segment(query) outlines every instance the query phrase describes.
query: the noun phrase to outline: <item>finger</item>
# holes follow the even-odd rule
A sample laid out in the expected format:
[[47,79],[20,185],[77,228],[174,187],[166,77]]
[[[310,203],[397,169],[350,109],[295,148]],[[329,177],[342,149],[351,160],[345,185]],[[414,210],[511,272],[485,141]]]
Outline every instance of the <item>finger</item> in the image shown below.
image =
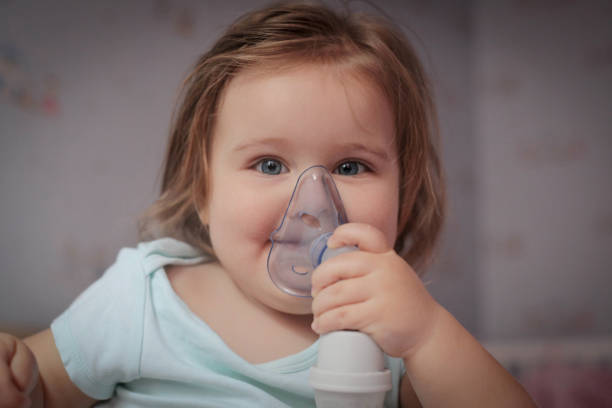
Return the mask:
[[15,350],[15,345],[17,341],[15,337],[1,333],[0,334],[0,362],[5,362],[8,366],[13,355]]
[[317,294],[312,303],[312,311],[315,318],[324,313],[332,309],[342,306],[362,302],[369,298],[370,292],[368,288],[368,283],[358,279],[348,279],[339,281],[326,287]]
[[383,253],[391,250],[391,244],[387,242],[386,236],[378,229],[368,224],[360,223],[349,223],[341,225],[337,228],[326,244],[331,248],[336,248],[344,246],[357,246],[360,250],[375,253]]
[[331,331],[342,330],[359,330],[369,324],[368,315],[369,306],[370,301],[341,306],[330,310],[322,314],[313,320],[312,329],[319,334],[323,334]]
[[342,280],[357,278],[367,275],[370,271],[370,254],[358,251],[339,255],[333,258],[327,260],[313,271],[311,279],[311,296],[316,297],[321,290]]
[[29,406],[30,400],[23,392],[21,392],[13,381],[12,374],[8,365],[0,361],[0,408],[8,407],[12,408]]
[[11,362],[11,369],[15,383],[19,388],[22,391],[27,394],[31,392],[37,383],[38,375],[38,367],[34,356],[30,349],[22,342],[18,341],[16,344],[16,348],[15,353]]

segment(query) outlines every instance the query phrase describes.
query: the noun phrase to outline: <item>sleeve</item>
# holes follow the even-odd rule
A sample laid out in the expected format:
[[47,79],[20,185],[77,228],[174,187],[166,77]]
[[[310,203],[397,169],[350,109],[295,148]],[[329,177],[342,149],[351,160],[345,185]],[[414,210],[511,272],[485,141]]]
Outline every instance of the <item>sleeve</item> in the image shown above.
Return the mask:
[[116,384],[133,380],[139,376],[146,290],[146,278],[138,251],[131,249],[123,249],[119,254],[116,261],[99,280],[95,282],[78,297],[65,312],[52,322],[51,328],[58,351],[69,376],[75,385],[90,397],[100,400],[112,397]]

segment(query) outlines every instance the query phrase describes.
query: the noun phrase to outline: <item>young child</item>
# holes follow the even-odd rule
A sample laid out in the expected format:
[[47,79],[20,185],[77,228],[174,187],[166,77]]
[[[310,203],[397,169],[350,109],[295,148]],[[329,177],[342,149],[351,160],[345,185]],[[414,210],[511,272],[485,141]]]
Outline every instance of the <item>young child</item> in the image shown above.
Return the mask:
[[[370,335],[385,353],[393,376],[393,389],[386,396],[385,406],[533,406],[529,396],[454,318],[429,295],[414,269],[423,265],[432,250],[442,222],[444,198],[434,134],[434,115],[428,84],[418,59],[400,32],[379,19],[362,15],[341,15],[320,4],[280,4],[247,14],[236,22],[198,62],[185,83],[183,100],[176,114],[166,159],[161,196],[145,216],[144,231],[152,240],[120,252],[115,264],[43,332],[22,341],[8,335],[0,336],[0,407],[24,406],[28,404],[65,407],[87,406],[108,398],[110,406],[314,407],[314,393],[308,383],[308,371],[316,360],[318,334],[344,329],[358,330]],[[342,254],[321,264],[312,275],[312,298],[290,296],[273,285],[266,267],[271,235],[280,222],[299,173],[313,165],[324,165],[333,176],[345,206],[349,222],[337,228],[327,244],[332,247],[355,245],[359,251]]]

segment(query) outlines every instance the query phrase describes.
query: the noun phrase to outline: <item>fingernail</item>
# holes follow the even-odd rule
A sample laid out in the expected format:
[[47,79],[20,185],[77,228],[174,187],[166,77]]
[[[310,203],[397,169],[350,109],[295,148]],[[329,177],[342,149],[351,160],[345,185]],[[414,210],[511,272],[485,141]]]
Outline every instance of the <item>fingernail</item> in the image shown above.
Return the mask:
[[327,248],[328,247],[331,249],[335,249],[337,245],[336,240],[335,240],[333,235],[329,237],[326,244],[327,244]]
[[316,319],[314,320],[313,321],[311,325],[312,330],[313,328],[313,331],[317,332],[318,331],[318,327],[319,325],[317,320]]

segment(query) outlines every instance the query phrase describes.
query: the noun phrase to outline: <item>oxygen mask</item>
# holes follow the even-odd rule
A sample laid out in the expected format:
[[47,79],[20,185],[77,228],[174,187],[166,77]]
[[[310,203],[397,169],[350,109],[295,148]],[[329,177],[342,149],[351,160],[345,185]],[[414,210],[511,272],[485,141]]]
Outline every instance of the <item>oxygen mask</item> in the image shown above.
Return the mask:
[[298,178],[289,203],[280,225],[270,236],[272,243],[267,264],[270,277],[277,287],[283,291],[294,296],[311,297],[311,272],[324,260],[341,252],[354,250],[357,248],[340,248],[331,252],[327,247],[327,240],[338,226],[347,222],[347,218],[344,207],[336,186],[331,175],[324,166],[313,166],[304,171]]

